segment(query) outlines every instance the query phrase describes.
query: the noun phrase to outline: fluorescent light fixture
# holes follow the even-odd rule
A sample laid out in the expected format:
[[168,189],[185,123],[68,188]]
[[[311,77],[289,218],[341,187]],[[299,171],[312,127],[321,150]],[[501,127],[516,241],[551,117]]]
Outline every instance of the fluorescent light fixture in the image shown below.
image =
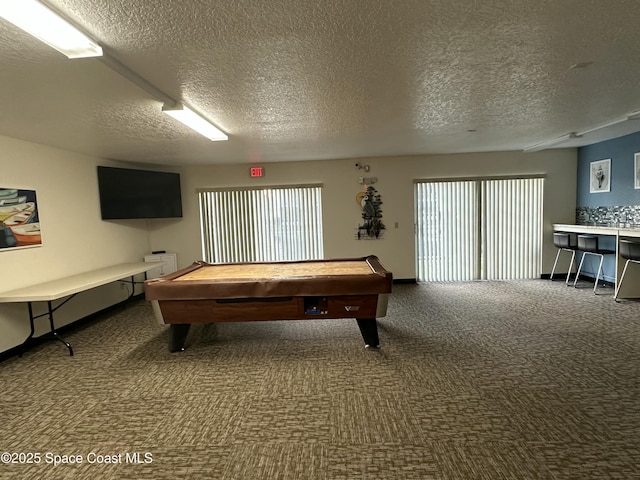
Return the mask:
[[582,136],[574,132],[565,135],[548,140],[523,148],[525,152],[535,152],[540,151],[565,142],[571,139],[578,138]]
[[579,136],[583,136],[601,130],[624,123],[628,121],[636,120],[640,119],[640,111],[636,112],[633,112],[625,116],[601,125],[592,128],[579,133]]
[[582,137],[601,130],[621,124],[628,121],[640,120],[640,111],[636,111],[625,116],[597,126],[581,132],[573,132],[569,134],[532,145],[524,148],[524,152],[534,152],[546,149],[572,139]]
[[169,106],[165,104],[162,109],[163,112],[171,116],[185,125],[213,141],[219,141],[228,140],[228,136],[207,120],[181,103],[177,103],[173,106]]
[[611,127],[622,123],[627,121],[627,117],[623,117],[625,118],[620,118],[612,121],[581,132],[581,135],[585,135],[593,133],[597,131]]
[[0,0],[0,16],[12,23],[26,32],[42,41],[70,58],[96,57],[102,55],[102,48],[64,19],[43,4],[35,0]]

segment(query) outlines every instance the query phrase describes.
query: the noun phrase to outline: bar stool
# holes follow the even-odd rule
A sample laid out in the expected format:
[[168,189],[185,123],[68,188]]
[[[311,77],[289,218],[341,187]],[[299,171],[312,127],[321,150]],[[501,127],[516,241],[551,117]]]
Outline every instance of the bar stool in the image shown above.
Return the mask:
[[566,285],[569,285],[569,280],[574,262],[576,251],[577,249],[576,234],[564,232],[554,232],[554,244],[558,249],[552,270],[550,276],[550,280],[553,280],[554,273],[557,265],[560,254],[563,251],[568,251],[572,253],[571,260],[565,282]]
[[584,260],[587,255],[594,255],[600,257],[599,265],[595,279],[595,282],[593,292],[596,293],[599,278],[602,271],[602,267],[605,254],[615,254],[615,251],[606,249],[600,249],[598,245],[598,236],[596,235],[581,234],[577,236],[578,250],[582,251],[583,253],[576,275],[573,286],[575,287],[579,277]]
[[632,241],[623,239],[619,239],[619,256],[627,260],[626,261],[620,279],[617,284],[614,296],[614,300],[616,300],[628,267],[629,263],[640,263],[640,242]]

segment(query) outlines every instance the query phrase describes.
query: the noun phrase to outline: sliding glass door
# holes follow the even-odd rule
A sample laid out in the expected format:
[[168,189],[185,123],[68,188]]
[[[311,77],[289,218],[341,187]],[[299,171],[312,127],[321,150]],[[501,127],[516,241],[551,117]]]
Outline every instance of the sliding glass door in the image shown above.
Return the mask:
[[451,180],[447,181],[420,181],[415,183],[416,239],[417,275],[418,281],[455,281],[539,278],[541,271],[543,178]]
[[541,274],[542,256],[543,194],[543,178],[529,178],[527,179],[489,180],[482,182],[483,193],[481,225],[483,229],[483,267],[484,275],[480,278],[491,279],[520,279],[539,278]]
[[478,187],[476,181],[461,181],[457,182],[432,182],[416,183],[416,205],[417,219],[416,223],[417,271],[418,281],[462,281],[476,279],[479,274],[479,235],[477,222],[478,214]]

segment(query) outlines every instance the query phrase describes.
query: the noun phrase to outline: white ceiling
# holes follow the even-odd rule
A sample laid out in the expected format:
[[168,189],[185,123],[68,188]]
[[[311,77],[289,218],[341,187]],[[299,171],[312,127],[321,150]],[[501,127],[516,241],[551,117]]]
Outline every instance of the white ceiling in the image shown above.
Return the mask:
[[[0,134],[110,159],[172,165],[285,161],[441,153],[516,150],[573,132],[584,132],[640,111],[640,2],[634,0],[184,0],[50,0],[46,3],[66,16],[103,46],[109,57],[70,60],[0,18]],[[183,101],[213,121],[231,137],[228,142],[211,142],[162,114],[160,96]],[[640,130],[640,120],[633,120],[562,143],[558,147],[588,144]],[[110,68],[110,58],[144,78],[142,88]],[[584,69],[570,67],[592,61]]]

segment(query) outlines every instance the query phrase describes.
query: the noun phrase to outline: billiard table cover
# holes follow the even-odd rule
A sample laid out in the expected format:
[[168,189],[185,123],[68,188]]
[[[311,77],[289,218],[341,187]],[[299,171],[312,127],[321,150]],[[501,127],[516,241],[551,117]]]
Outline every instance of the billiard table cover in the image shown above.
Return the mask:
[[383,267],[376,256],[371,255],[366,257],[341,259],[281,262],[234,263],[214,264],[198,261],[187,267],[162,277],[152,279],[145,281],[145,295],[147,300],[184,300],[238,298],[262,298],[292,296],[346,295],[379,294],[390,293],[392,288],[392,274]]

